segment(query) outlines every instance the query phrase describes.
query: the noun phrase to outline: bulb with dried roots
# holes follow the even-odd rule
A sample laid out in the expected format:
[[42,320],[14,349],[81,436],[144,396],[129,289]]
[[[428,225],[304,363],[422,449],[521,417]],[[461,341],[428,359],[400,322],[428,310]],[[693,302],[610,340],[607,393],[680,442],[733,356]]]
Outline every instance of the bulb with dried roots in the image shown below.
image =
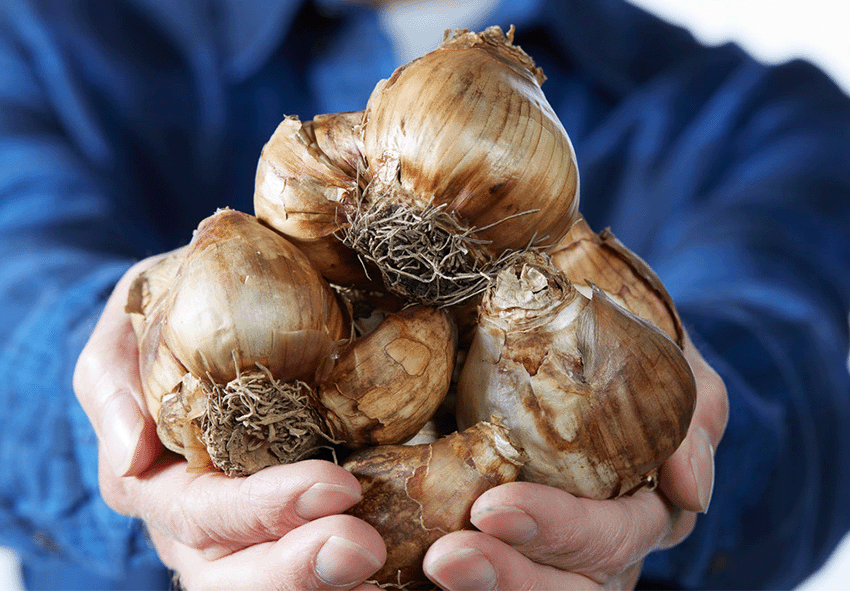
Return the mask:
[[475,500],[487,489],[515,480],[525,460],[524,452],[512,441],[507,429],[499,424],[480,422],[461,432],[454,433],[431,443],[371,447],[355,452],[343,465],[360,480],[363,490],[363,499],[347,512],[363,519],[375,527],[385,540],[387,548],[387,561],[374,578],[384,588],[409,589],[434,589],[422,571],[422,561],[427,550],[434,541],[448,533],[471,527],[470,510]]
[[[386,288],[409,300],[437,306],[454,305],[481,293],[499,266],[517,250],[555,245],[569,228],[578,210],[579,177],[572,143],[541,89],[545,76],[528,55],[513,43],[513,28],[506,36],[499,27],[491,27],[480,33],[458,30],[431,52],[401,67],[375,87],[364,111],[302,123],[292,120],[284,122],[264,149],[259,162],[254,207],[264,220],[301,243],[325,240],[332,232],[361,257],[362,268],[343,270],[342,255],[319,263],[327,277],[350,278],[366,270],[380,275]],[[336,245],[311,257],[328,259],[339,251]]]
[[[251,474],[267,466],[295,461],[313,455],[321,448],[342,439],[351,446],[402,441],[418,431],[445,397],[454,365],[455,328],[444,311],[420,307],[389,315],[369,336],[352,340],[344,305],[299,250],[250,215],[223,209],[201,223],[189,246],[140,274],[131,287],[127,306],[138,338],[142,383],[150,413],[157,419],[158,433],[165,446],[187,457],[190,471],[220,470],[232,476]],[[381,364],[382,373],[365,369]]]
[[592,288],[585,297],[545,256],[528,254],[501,272],[479,306],[479,325],[459,379],[457,415],[460,427],[494,416],[499,417],[529,456],[520,478],[554,486],[580,496],[601,499],[624,495],[654,481],[656,471],[684,439],[695,406],[695,379],[680,348],[662,331],[618,306],[598,288]]

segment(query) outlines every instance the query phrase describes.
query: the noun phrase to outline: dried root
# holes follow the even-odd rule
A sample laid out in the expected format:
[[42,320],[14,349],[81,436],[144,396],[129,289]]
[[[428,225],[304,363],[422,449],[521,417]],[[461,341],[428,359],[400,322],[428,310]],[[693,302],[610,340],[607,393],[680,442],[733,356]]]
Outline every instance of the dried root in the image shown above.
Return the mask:
[[249,475],[267,466],[293,462],[310,456],[330,440],[325,433],[325,424],[316,409],[312,390],[306,383],[299,381],[284,383],[275,379],[266,368],[260,366],[257,371],[239,373],[235,379],[225,385],[213,384],[207,395],[207,410],[201,421],[202,436],[215,466],[230,476]]
[[380,204],[358,208],[351,215],[341,237],[342,242],[360,254],[363,260],[374,265],[380,270],[385,286],[394,293],[413,301],[432,306],[445,307],[456,305],[482,294],[500,267],[523,251],[512,251],[494,260],[483,247],[489,242],[476,238],[474,228],[467,228],[443,205],[428,204],[423,210],[396,204]]

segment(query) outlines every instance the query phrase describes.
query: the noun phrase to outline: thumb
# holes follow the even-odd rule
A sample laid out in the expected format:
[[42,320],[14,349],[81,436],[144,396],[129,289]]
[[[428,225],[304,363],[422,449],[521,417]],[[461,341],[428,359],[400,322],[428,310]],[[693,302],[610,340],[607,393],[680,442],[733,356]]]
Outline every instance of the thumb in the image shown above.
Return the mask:
[[697,388],[696,405],[687,436],[677,451],[663,465],[660,472],[659,487],[673,504],[690,511],[703,512],[708,510],[714,484],[714,452],[722,437],[728,420],[729,406],[727,390],[722,379],[700,354],[687,335],[683,351],[693,371]]
[[153,259],[146,259],[131,268],[117,284],[76,364],[73,381],[75,393],[95,430],[106,458],[116,476],[138,475],[149,467],[162,449],[157,435],[155,422],[148,412],[141,390],[136,339],[129,317],[124,310],[130,283],[141,270],[153,263]]

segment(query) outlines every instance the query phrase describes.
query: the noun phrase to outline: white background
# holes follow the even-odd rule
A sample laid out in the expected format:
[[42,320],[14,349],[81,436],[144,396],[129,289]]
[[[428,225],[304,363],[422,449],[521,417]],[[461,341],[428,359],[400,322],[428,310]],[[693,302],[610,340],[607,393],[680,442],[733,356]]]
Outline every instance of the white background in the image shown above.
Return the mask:
[[[702,41],[711,45],[731,40],[740,44],[756,57],[766,62],[780,62],[796,57],[803,57],[818,64],[828,73],[850,94],[850,0],[632,0],[633,2],[691,30]],[[850,577],[850,537],[840,547],[828,564],[796,591],[846,591]],[[0,591],[20,591],[22,587],[17,569],[17,558],[10,552],[0,547]]]

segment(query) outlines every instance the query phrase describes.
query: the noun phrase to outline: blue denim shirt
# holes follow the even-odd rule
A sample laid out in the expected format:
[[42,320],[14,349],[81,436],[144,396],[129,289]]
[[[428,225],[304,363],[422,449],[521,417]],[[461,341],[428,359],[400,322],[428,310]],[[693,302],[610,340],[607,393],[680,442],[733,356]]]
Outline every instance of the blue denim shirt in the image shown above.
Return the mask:
[[[517,41],[549,76],[543,88],[575,144],[582,180],[581,210],[596,230],[608,227],[655,268],[671,293],[695,341],[728,385],[731,417],[718,452],[713,505],[684,544],[648,557],[643,574],[647,585],[683,588],[790,588],[821,564],[850,525],[850,383],[846,366],[850,281],[850,100],[823,74],[803,61],[765,68],[733,45],[703,48],[686,32],[668,25],[619,0],[504,0],[485,23],[469,23],[470,28],[517,25]],[[154,0],[9,0],[0,7],[0,401],[0,542],[21,552],[30,585],[37,588],[163,588],[168,579],[139,522],[111,512],[97,493],[97,440],[71,389],[73,366],[114,283],[133,261],[187,242],[196,223],[222,205],[252,212],[253,175],[260,150],[282,117],[362,109],[375,83],[399,65],[374,12],[339,2],[196,0],[161,2]]]

